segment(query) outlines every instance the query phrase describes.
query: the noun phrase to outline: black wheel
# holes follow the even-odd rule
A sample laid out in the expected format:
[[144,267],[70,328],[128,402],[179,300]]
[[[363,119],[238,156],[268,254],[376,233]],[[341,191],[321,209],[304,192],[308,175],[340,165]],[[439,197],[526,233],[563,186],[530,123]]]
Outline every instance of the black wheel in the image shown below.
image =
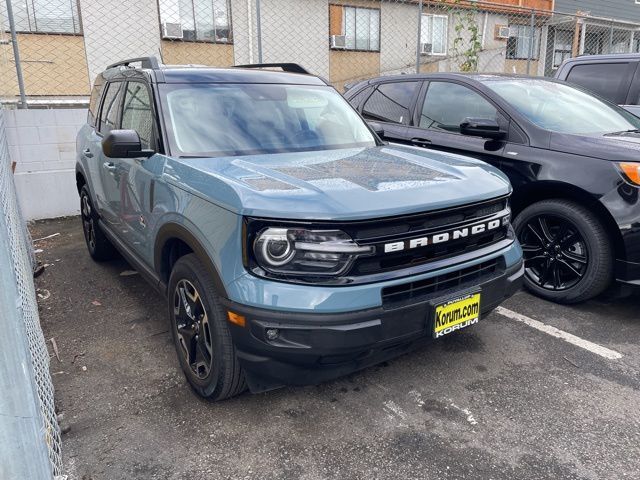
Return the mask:
[[98,215],[93,206],[87,185],[85,185],[81,188],[80,195],[80,206],[82,223],[84,236],[88,250],[92,258],[97,261],[105,261],[110,260],[117,256],[117,252],[111,243],[100,228],[98,222]]
[[523,250],[525,261],[525,285],[531,292],[546,299],[560,303],[575,303],[587,300],[603,292],[611,284],[613,273],[613,253],[610,240],[602,224],[596,216],[587,209],[571,201],[557,199],[537,202],[523,210],[514,221],[514,228]]
[[222,400],[237,395],[246,389],[245,378],[236,356],[235,350],[226,320],[226,312],[220,303],[210,274],[194,254],[189,254],[179,258],[172,271],[168,288],[169,296],[168,300],[172,334],[179,361],[187,379],[191,385],[200,396],[215,401]]

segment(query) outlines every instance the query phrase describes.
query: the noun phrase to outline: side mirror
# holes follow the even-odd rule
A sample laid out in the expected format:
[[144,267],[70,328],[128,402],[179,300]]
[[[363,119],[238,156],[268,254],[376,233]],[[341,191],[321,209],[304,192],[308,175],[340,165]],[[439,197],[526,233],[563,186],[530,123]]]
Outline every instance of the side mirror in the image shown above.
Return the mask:
[[506,132],[500,129],[499,124],[494,119],[476,118],[466,118],[460,125],[460,132],[464,135],[473,136],[495,140],[500,140],[506,138]]
[[380,123],[371,121],[373,122],[366,122],[369,126],[378,136],[382,138],[384,135],[384,129],[382,125]]
[[156,153],[152,150],[142,150],[141,143],[138,133],[134,130],[112,130],[102,139],[102,150],[106,157],[113,158],[138,158],[143,157],[147,158]]

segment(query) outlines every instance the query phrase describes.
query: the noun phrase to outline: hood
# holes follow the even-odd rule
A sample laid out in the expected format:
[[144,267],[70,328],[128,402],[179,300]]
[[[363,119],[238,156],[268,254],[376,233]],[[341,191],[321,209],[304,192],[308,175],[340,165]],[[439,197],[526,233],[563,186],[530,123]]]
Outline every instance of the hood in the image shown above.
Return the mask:
[[239,214],[260,217],[318,220],[356,220],[428,211],[481,201],[508,194],[511,190],[508,180],[500,171],[482,162],[458,155],[395,145],[365,148],[214,158],[180,159],[165,159],[164,176],[172,183]]
[[550,143],[550,149],[556,151],[614,161],[636,161],[640,160],[640,134],[631,132],[622,132],[624,133],[588,136],[552,133]]

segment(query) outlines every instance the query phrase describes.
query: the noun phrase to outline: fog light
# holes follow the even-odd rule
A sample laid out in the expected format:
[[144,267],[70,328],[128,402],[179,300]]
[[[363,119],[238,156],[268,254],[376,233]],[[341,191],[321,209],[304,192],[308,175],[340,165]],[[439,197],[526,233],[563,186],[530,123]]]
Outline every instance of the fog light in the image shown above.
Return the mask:
[[271,328],[266,330],[266,336],[268,340],[276,340],[279,336],[279,329],[273,328]]

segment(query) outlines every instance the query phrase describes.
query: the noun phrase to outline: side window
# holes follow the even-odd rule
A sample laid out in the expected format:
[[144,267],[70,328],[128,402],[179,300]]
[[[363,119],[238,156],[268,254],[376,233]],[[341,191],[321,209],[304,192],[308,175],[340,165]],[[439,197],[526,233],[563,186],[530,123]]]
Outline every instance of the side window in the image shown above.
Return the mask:
[[404,82],[386,83],[379,85],[363,106],[363,116],[368,119],[401,124],[406,123],[409,119],[411,102],[418,87],[421,82],[404,81]]
[[586,64],[573,66],[566,79],[568,82],[576,84],[590,90],[599,95],[613,102],[618,102],[618,93],[622,82],[629,65],[628,63],[600,63],[596,64]]
[[99,102],[103,92],[104,82],[100,75],[96,80],[92,89],[90,99],[88,113],[87,123],[92,126],[96,126],[96,116],[98,112]]
[[153,133],[153,113],[151,105],[151,99],[148,88],[143,83],[137,82],[128,82],[124,98],[121,128],[135,130],[139,135],[143,149],[148,149],[152,145]]
[[349,99],[349,103],[355,108],[359,110],[362,102],[364,100],[370,95],[373,87],[367,87],[357,92],[354,96]]
[[107,85],[102,106],[100,119],[99,132],[104,135],[112,129],[116,128],[117,116],[118,116],[119,94],[121,83],[119,82],[112,82]]
[[491,119],[496,120],[498,115],[495,107],[480,95],[467,87],[449,82],[430,82],[420,116],[419,126],[423,128],[430,128],[459,133],[461,124],[466,117]]

